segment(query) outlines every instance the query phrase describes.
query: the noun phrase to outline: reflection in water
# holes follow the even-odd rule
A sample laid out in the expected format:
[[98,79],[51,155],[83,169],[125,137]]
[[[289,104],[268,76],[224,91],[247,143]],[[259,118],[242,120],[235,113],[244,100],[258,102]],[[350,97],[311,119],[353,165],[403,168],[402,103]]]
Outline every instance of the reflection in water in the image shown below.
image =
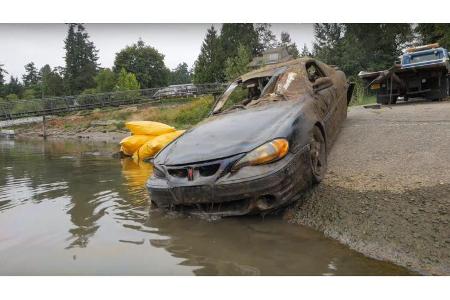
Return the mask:
[[211,222],[195,218],[150,211],[149,197],[144,186],[152,171],[151,164],[137,163],[130,159],[116,160],[111,158],[111,153],[117,150],[115,145],[60,142],[0,141],[0,274],[28,274],[32,275],[51,274],[144,274],[175,275],[186,274],[209,275],[219,274],[224,275],[311,274],[406,274],[406,270],[389,264],[369,259],[333,241],[326,239],[319,233],[299,226],[287,224],[278,218],[232,218]]
[[[129,192],[132,194],[141,196],[143,188],[147,180],[153,172],[153,168],[151,164],[145,162],[139,161],[141,162],[136,162],[130,158],[126,158],[121,160],[122,170],[123,177],[125,178],[125,183],[128,187]],[[141,198],[139,203],[135,203],[139,205],[148,200],[149,199]]]

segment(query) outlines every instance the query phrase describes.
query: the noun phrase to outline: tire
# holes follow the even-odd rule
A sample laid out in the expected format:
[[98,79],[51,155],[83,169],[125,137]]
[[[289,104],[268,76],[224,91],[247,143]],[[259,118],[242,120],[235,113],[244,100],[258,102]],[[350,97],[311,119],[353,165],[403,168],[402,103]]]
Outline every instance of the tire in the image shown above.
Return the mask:
[[323,135],[320,129],[316,125],[311,133],[310,144],[310,151],[309,149],[310,163],[313,184],[316,184],[322,181],[325,175],[327,167],[327,152],[325,140]]

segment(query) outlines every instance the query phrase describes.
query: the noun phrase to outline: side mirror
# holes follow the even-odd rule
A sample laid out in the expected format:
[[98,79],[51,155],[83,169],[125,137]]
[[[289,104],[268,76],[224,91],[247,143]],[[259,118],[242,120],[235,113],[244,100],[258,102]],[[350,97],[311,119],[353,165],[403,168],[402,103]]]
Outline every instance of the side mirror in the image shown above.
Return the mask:
[[333,85],[331,78],[327,77],[321,77],[317,79],[316,80],[313,84],[313,89],[315,93],[330,87]]

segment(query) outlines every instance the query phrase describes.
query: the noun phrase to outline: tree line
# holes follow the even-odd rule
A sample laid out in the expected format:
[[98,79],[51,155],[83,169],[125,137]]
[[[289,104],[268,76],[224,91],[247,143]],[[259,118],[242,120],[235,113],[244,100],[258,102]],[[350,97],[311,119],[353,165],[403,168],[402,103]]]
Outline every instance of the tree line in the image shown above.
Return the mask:
[[191,74],[186,63],[180,63],[174,70],[169,70],[164,63],[164,55],[151,46],[140,40],[116,53],[114,64],[112,68],[100,68],[98,62],[98,50],[90,39],[84,24],[70,23],[68,27],[67,35],[64,41],[65,57],[64,56],[65,67],[52,67],[47,64],[39,68],[32,62],[25,65],[25,72],[20,81],[18,77],[10,76],[7,83],[6,78],[8,73],[3,64],[0,64],[0,99],[14,100],[19,99],[29,99],[68,95],[90,94],[95,93],[132,90],[165,86],[169,84],[191,83]]
[[338,23],[322,24],[314,24],[314,40],[311,52],[305,44],[300,51],[292,40],[288,32],[282,32],[279,40],[273,32],[270,24],[233,23],[223,24],[219,32],[213,25],[208,29],[201,45],[200,53],[191,70],[185,62],[181,63],[173,70],[169,70],[164,63],[164,55],[140,39],[116,53],[113,68],[100,68],[98,62],[98,50],[90,38],[83,24],[70,23],[68,27],[67,35],[64,41],[65,57],[65,67],[53,67],[47,64],[38,69],[33,62],[26,64],[22,81],[11,75],[7,84],[6,79],[7,71],[0,63],[0,98],[13,99],[21,98],[26,99],[53,96],[85,94],[167,86],[171,84],[227,82],[248,71],[247,66],[251,59],[267,49],[280,46],[285,47],[294,58],[301,56],[312,56],[328,64],[339,66],[350,78],[356,78],[357,73],[362,70],[374,71],[389,68],[404,48],[412,45],[425,44],[437,42],[446,48],[450,48],[450,27],[446,24],[342,24]]

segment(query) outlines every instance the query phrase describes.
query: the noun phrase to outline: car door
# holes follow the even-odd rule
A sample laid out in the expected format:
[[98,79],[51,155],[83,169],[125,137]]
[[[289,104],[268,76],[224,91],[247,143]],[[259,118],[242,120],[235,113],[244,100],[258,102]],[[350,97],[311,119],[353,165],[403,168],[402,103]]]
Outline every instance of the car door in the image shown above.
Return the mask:
[[[336,129],[331,125],[335,122],[337,104],[335,100],[337,95],[336,94],[336,89],[333,84],[331,86],[319,90],[314,92],[314,96],[318,102],[317,104],[319,109],[321,113],[322,121],[324,125],[327,136],[332,139],[336,133]],[[314,83],[321,77],[326,77],[326,73],[322,70],[319,67],[315,62],[310,62],[305,65],[309,81],[310,81],[314,87]]]

